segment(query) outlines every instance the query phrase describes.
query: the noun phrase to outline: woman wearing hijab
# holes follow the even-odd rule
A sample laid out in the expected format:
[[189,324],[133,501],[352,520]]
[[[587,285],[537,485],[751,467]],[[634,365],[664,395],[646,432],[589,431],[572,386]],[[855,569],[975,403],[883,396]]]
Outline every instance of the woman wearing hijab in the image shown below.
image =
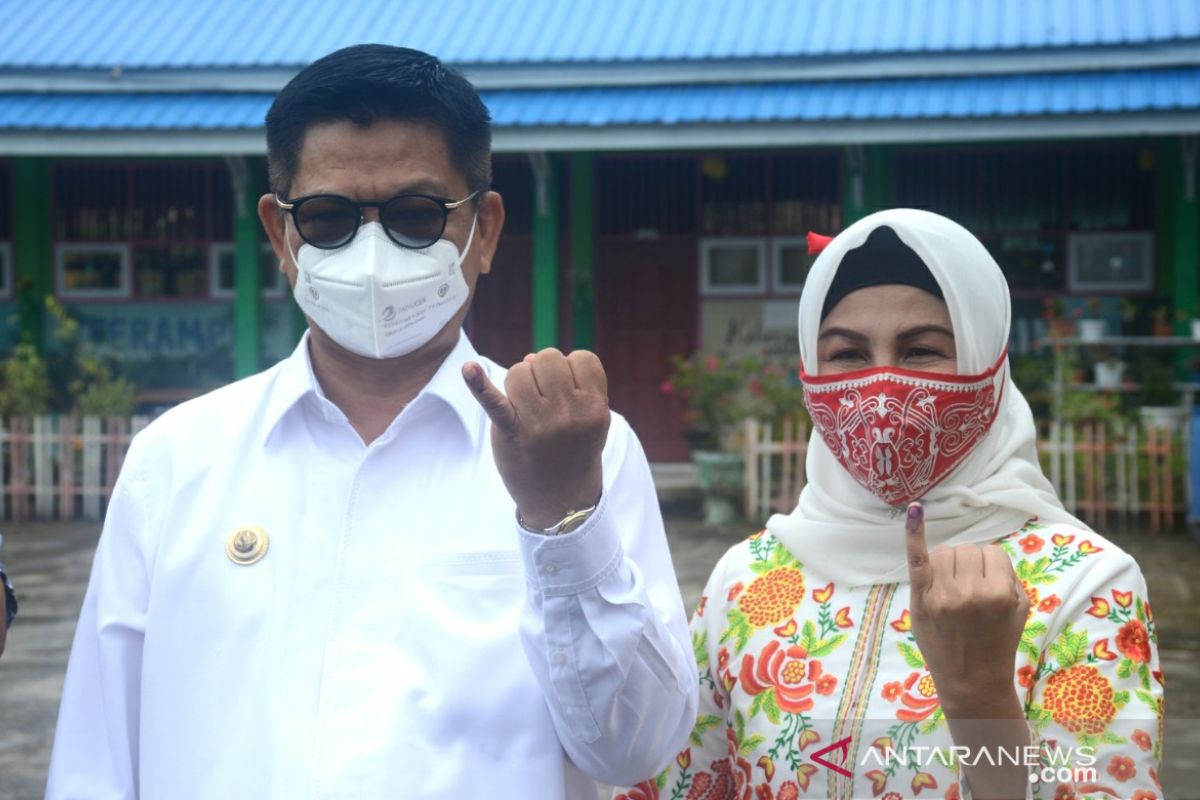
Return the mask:
[[701,686],[700,712],[688,746],[662,774],[619,794],[692,800],[830,798],[1129,798],[1158,800],[1163,686],[1144,578],[1130,556],[1066,512],[1038,466],[1031,410],[1010,377],[1007,356],[1010,320],[1009,290],[1000,269],[977,239],[955,222],[928,212],[895,208],[854,223],[825,248],[812,267],[800,301],[801,378],[814,429],[807,456],[807,483],[792,514],[772,516],[765,530],[730,549],[715,567],[691,623]]

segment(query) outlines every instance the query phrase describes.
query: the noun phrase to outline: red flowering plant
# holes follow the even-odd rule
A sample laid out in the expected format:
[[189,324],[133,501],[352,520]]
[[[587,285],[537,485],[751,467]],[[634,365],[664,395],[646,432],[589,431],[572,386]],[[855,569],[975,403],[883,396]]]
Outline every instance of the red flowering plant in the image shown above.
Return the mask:
[[750,376],[759,368],[754,358],[734,360],[718,354],[698,353],[689,358],[678,356],[672,357],[673,373],[659,388],[665,394],[678,396],[684,405],[683,418],[689,442],[695,450],[715,450],[728,432],[746,417],[748,410],[746,395]]
[[751,399],[750,412],[754,417],[777,428],[785,419],[798,420],[807,425],[810,421],[803,401],[803,390],[797,377],[788,373],[776,364],[765,361],[752,360],[747,387]]

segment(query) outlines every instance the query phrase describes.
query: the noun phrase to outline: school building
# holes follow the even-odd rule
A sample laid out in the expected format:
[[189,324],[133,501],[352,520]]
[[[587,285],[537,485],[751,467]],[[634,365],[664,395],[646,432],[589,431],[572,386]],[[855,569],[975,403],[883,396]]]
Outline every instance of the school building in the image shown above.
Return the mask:
[[45,296],[57,297],[137,383],[146,403],[169,403],[260,369],[291,352],[304,326],[261,233],[254,206],[265,187],[264,115],[275,92],[303,65],[345,44],[380,42],[421,48],[466,71],[494,115],[495,187],[505,197],[508,218],[494,270],[481,281],[467,329],[481,352],[510,364],[537,347],[592,348],[607,365],[613,406],[631,419],[653,461],[684,460],[678,401],[659,392],[673,353],[763,351],[796,363],[796,300],[810,262],[803,239],[808,230],[832,234],[874,209],[906,205],[940,211],[962,222],[984,241],[1008,275],[1015,299],[1014,352],[1026,351],[1041,334],[1044,298],[1099,299],[1112,314],[1119,298],[1170,310],[1173,320],[1200,316],[1200,211],[1197,204],[1197,135],[1200,131],[1200,5],[1194,2],[1069,0],[577,0],[394,2],[296,2],[0,0],[0,315],[15,321],[1,330],[0,350],[22,336],[46,339]]

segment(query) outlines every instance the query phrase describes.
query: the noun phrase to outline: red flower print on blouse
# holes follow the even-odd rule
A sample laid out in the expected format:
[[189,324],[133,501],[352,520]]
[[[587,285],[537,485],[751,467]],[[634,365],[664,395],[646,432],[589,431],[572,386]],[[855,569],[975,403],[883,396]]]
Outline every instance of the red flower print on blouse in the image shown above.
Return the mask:
[[693,778],[686,800],[725,800],[734,796],[735,781],[731,772],[731,766],[727,760],[718,760],[711,763],[711,773],[704,771],[697,772]]
[[961,796],[958,783],[952,783],[948,788],[944,796],[944,800],[961,800]]
[[1130,738],[1132,742],[1138,746],[1142,751],[1149,751],[1152,747],[1152,740],[1149,734],[1145,730],[1138,729],[1133,732]]
[[745,655],[739,677],[746,692],[752,697],[771,689],[780,709],[789,713],[800,713],[810,710],[813,706],[812,694],[814,689],[812,678],[820,676],[821,669],[819,661],[807,662],[807,650],[797,645],[783,647],[779,640],[771,640],[760,654],[756,664],[752,655]]
[[1074,535],[1054,534],[1052,537],[1052,542],[1054,545],[1059,547],[1068,545],[1074,541]]
[[1091,606],[1087,609],[1086,613],[1097,618],[1102,619],[1107,618],[1110,612],[1110,607],[1106,599],[1098,597],[1091,597]]
[[1157,800],[1157,795],[1151,791],[1142,789],[1135,792],[1131,800]]
[[896,718],[906,722],[913,722],[925,719],[932,715],[937,709],[940,703],[936,695],[936,691],[931,674],[925,673],[913,672],[905,681],[903,685],[904,691],[900,698],[905,707],[896,711]]
[[903,690],[902,684],[898,681],[893,681],[885,684],[882,690],[882,697],[889,702],[893,702],[899,697]]
[[1053,719],[1072,733],[1086,732],[1091,735],[1101,735],[1118,711],[1113,703],[1114,690],[1110,680],[1094,666],[1078,664],[1069,668],[1056,672],[1047,680],[1043,700],[1043,707],[1052,714]]
[[1040,601],[1037,607],[1039,612],[1046,613],[1050,613],[1062,605],[1062,600],[1056,595],[1050,595]]
[[1107,661],[1115,660],[1119,657],[1108,649],[1108,638],[1106,637],[1097,641],[1092,648],[1092,653],[1097,659]]
[[1054,794],[1054,800],[1077,800],[1077,795],[1071,786],[1059,783]]
[[1117,648],[1124,655],[1135,662],[1147,662],[1150,658],[1150,649],[1147,629],[1141,622],[1135,619],[1124,624],[1118,633],[1116,639]]
[[836,612],[834,619],[835,625],[839,628],[845,628],[852,627],[854,624],[850,616],[850,607],[846,606]]
[[744,588],[744,584],[740,581],[738,581],[730,588],[727,594],[727,601],[731,602],[738,597]]
[[776,796],[776,800],[798,800],[799,796],[799,787],[795,781],[786,781],[781,786]]
[[1019,685],[1025,688],[1032,688],[1037,669],[1031,665],[1024,665],[1018,671],[1018,677]]
[[658,800],[660,795],[658,786],[656,780],[646,780],[630,788],[627,792],[616,795],[613,800]]
[[1043,539],[1032,533],[1020,539],[1018,543],[1022,549],[1024,553],[1029,554],[1035,553],[1041,549],[1045,543]]
[[1117,780],[1122,782],[1130,780],[1136,775],[1136,768],[1132,759],[1125,756],[1116,755],[1111,758],[1107,766],[1106,772]]
[[1040,605],[1040,594],[1038,588],[1027,580],[1022,579],[1020,583],[1029,600],[1029,607],[1027,613],[1027,620],[1031,619],[1034,612]]

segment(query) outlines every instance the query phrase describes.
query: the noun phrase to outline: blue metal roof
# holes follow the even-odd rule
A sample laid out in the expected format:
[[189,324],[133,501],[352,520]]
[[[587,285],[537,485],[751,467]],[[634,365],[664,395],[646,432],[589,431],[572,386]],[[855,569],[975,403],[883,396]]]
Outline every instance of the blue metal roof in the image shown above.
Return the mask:
[[858,56],[885,53],[935,53],[1157,44],[1200,40],[1200,4],[1194,0],[771,0],[529,0],[502,2],[491,0],[293,0],[283,3],[248,0],[35,0],[0,0],[0,68],[125,68],[299,67],[339,47],[362,42],[380,42],[417,47],[456,64],[672,61]]
[[[948,119],[1200,110],[1200,67],[1142,71],[955,78],[700,85],[650,87],[513,90],[482,93],[497,127],[656,125],[839,120]],[[256,93],[123,94],[32,94],[0,93],[0,130],[260,130],[272,95]]]

